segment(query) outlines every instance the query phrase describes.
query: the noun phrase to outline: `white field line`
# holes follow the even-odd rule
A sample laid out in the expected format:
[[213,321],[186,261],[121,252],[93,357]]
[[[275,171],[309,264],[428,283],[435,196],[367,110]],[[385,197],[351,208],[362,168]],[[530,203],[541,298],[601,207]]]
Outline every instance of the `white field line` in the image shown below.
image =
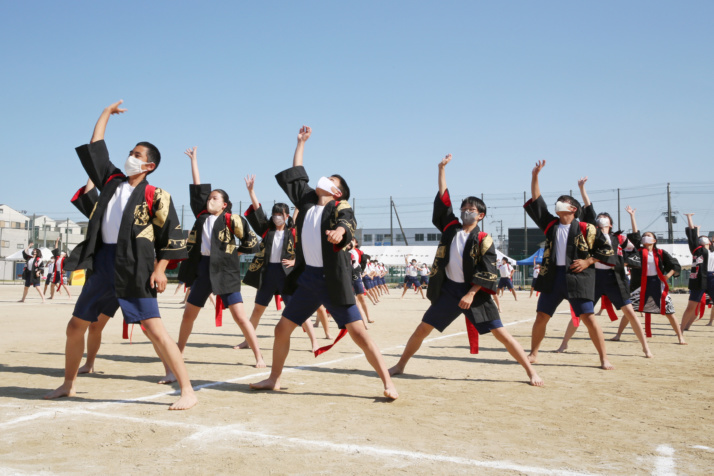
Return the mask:
[[[167,396],[179,394],[179,390],[171,390],[173,391],[163,392],[141,397],[87,405],[85,408],[93,410],[116,404],[120,404],[131,403],[150,400]],[[0,423],[0,428],[6,428],[15,425],[47,416],[52,416],[62,409],[67,408],[63,406],[62,407],[49,410],[44,409],[34,414],[21,417]],[[222,381],[218,381],[195,386],[194,390],[199,390],[236,382],[269,376],[269,370],[255,373]],[[283,373],[296,372],[311,368],[329,365],[355,359],[364,357],[363,353],[359,353],[354,355],[333,360],[300,366],[286,368]],[[424,340],[424,344],[448,338],[465,335],[468,333],[464,332],[459,332],[454,334],[444,335]],[[511,326],[532,321],[536,318],[517,321],[504,324],[504,326]],[[382,352],[390,352],[405,347],[405,345],[399,345],[382,350]]]
[[673,448],[667,445],[660,445],[655,449],[659,455],[655,457],[655,467],[652,473],[655,476],[669,476],[676,475],[674,455],[675,452]]
[[386,458],[400,458],[413,461],[443,463],[483,468],[487,468],[527,474],[540,474],[570,476],[591,476],[595,473],[580,472],[522,465],[506,461],[485,461],[453,456],[426,453],[375,446],[333,443],[329,441],[298,438],[243,430],[240,425],[211,426],[187,423],[176,421],[156,420],[118,414],[110,414],[78,409],[66,409],[59,412],[69,415],[86,415],[100,418],[115,419],[142,424],[160,425],[177,428],[187,428],[193,430],[193,434],[182,440],[194,443],[204,444],[211,440],[219,439],[224,442],[228,438],[253,442],[260,441],[266,444],[289,446],[298,446],[313,450],[318,449],[356,455],[367,455]]

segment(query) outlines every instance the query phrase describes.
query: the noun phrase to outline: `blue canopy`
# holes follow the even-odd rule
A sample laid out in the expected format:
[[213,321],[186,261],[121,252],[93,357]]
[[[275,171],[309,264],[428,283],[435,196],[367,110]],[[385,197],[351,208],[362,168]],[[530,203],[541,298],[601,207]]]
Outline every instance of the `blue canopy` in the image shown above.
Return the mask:
[[519,261],[517,261],[516,265],[533,265],[534,259],[535,258],[536,259],[536,263],[541,264],[543,259],[544,249],[540,248],[538,251],[529,257]]

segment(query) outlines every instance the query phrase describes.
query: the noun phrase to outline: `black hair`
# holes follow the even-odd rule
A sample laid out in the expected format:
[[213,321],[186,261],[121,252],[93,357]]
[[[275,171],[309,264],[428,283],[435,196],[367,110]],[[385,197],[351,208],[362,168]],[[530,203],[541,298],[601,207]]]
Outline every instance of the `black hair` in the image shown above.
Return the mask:
[[215,189],[211,191],[211,193],[215,192],[219,193],[222,197],[223,201],[227,204],[226,208],[223,211],[226,213],[232,213],[232,204],[229,198],[229,195],[224,190],[220,189]]
[[[288,205],[284,203],[275,203],[271,210],[271,214],[284,214],[289,216],[285,222],[285,228],[292,228],[294,225],[292,217],[290,215],[290,210]],[[271,216],[269,227],[274,230],[276,226]]]
[[40,248],[38,247],[39,248],[34,248],[34,250],[36,253],[36,257],[41,257],[42,255]]
[[342,195],[339,200],[342,200],[349,201],[350,195],[350,189],[347,183],[343,177],[337,174],[334,174],[330,177],[335,177],[339,179],[341,185],[337,187],[340,191],[341,191]]
[[614,222],[612,218],[609,213],[605,212],[602,212],[597,215],[597,218],[604,216],[608,218],[610,222],[610,227],[613,228],[614,226]]
[[560,195],[556,201],[562,201],[567,203],[572,206],[576,207],[575,218],[581,219],[580,218],[582,214],[582,209],[581,205],[578,200],[573,197],[569,195]]
[[479,213],[483,213],[485,218],[487,212],[487,208],[485,202],[481,199],[477,197],[471,196],[467,196],[469,197],[464,198],[461,204],[462,209],[467,204],[476,208]]
[[147,161],[155,164],[154,170],[148,172],[149,174],[156,170],[160,164],[161,159],[161,155],[157,147],[149,142],[143,141],[138,143],[137,142],[137,146],[142,146],[147,148]]

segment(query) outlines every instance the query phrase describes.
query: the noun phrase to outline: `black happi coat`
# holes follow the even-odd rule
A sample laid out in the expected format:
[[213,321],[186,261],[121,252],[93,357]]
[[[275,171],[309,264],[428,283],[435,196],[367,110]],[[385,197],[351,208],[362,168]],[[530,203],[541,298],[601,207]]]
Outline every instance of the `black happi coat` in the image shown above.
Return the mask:
[[25,261],[25,267],[23,271],[23,279],[27,279],[28,275],[30,278],[32,283],[39,282],[44,270],[44,263],[40,257],[34,258],[33,269],[31,272],[26,263],[33,258],[32,254],[27,254],[23,249],[22,254],[23,258]]
[[[633,292],[641,287],[642,271],[642,251],[641,234],[638,232],[626,235],[636,249],[627,254],[626,260],[631,272],[630,289]],[[664,250],[659,249],[661,252],[661,260],[658,256],[658,266],[662,274],[665,275],[672,270],[674,270],[673,278],[679,276],[681,272],[681,267],[677,259]]]
[[[595,269],[593,265],[578,274],[569,269],[573,261],[579,259],[586,259],[592,256],[604,264],[612,266],[616,265],[616,256],[614,250],[607,242],[600,229],[588,223],[585,237],[582,233],[579,220],[576,219],[571,223],[567,242],[566,259],[566,278],[568,298],[576,298],[594,300],[595,286]],[[525,210],[538,227],[545,232],[546,239],[544,253],[540,273],[533,288],[537,291],[547,293],[552,292],[556,275],[555,246],[559,221],[558,217],[550,213],[541,195],[535,201],[531,199],[524,204]]]
[[[244,214],[253,229],[262,239],[260,246],[260,251],[257,252],[243,280],[244,284],[260,289],[264,275],[270,262],[273,242],[276,232],[275,228],[270,226],[270,222],[264,212],[261,205],[257,210],[251,205]],[[294,227],[288,227],[286,223],[284,230],[284,235],[280,262],[286,275],[290,274],[295,269],[281,264],[283,259],[291,260],[295,259],[295,250],[296,232]]]
[[[128,201],[122,217],[119,231],[115,261],[115,287],[118,297],[132,297],[139,298],[156,297],[156,290],[150,286],[150,277],[153,272],[155,260],[165,260],[180,261],[187,257],[186,246],[181,230],[180,224],[169,193],[159,188],[155,189],[154,198],[150,212],[144,193],[148,183],[145,179],[136,186]],[[101,193],[90,214],[86,240],[77,246],[66,262],[65,269],[71,271],[78,269],[93,270],[95,256],[103,244],[101,234],[102,221],[109,202],[115,193],[118,186],[127,180],[123,173],[110,161],[105,142],[102,140],[75,148],[86,172]]]
[[[473,285],[480,285],[481,289],[474,296],[471,306],[471,316],[475,323],[492,321],[500,318],[496,307],[492,300],[491,295],[496,293],[498,277],[497,266],[497,253],[491,236],[487,234],[479,241],[479,226],[470,232],[465,244],[462,260],[463,271],[465,280]],[[446,268],[449,262],[451,244],[457,232],[463,229],[462,225],[453,213],[453,209],[448,190],[442,195],[437,193],[434,203],[432,222],[442,233],[429,277],[429,285],[427,289],[427,297],[433,304],[439,299],[442,287],[446,279]]]
[[71,200],[71,202],[82,214],[88,218],[90,217],[98,200],[99,195],[96,187],[91,189],[88,193],[86,190],[86,186],[83,186],[75,193]]
[[[333,305],[352,305],[356,303],[352,283],[352,270],[350,253],[343,249],[351,242],[356,226],[356,222],[352,209],[347,201],[336,201],[332,200],[325,205],[321,220],[321,244],[324,272],[329,295]],[[292,203],[298,208],[299,212],[296,224],[297,238],[295,270],[286,277],[285,294],[292,295],[297,288],[297,282],[306,265],[302,245],[301,235],[307,211],[318,204],[318,195],[308,184],[309,178],[303,166],[288,168],[276,175],[276,179]],[[338,244],[333,244],[327,241],[326,232],[339,226],[343,227],[345,231],[342,241]]]
[[[222,212],[217,218],[214,224],[211,237],[210,276],[212,292],[217,295],[240,291],[241,284],[240,265],[240,254],[250,254],[257,251],[259,244],[257,236],[250,229],[245,218],[237,214],[230,214],[230,230],[227,225],[226,213]],[[190,204],[196,220],[188,238],[188,258],[181,266],[179,272],[179,280],[185,283],[187,287],[192,286],[198,274],[201,255],[202,232],[205,221],[210,216],[206,209],[206,205],[212,189],[210,184],[190,185]],[[239,239],[240,245],[236,246],[235,238]]]
[[[630,295],[629,285],[625,268],[625,262],[623,248],[627,246],[627,240],[625,235],[621,233],[613,233],[611,227],[609,235],[611,245],[617,243],[617,249],[615,256],[614,274],[619,291],[623,300],[629,299]],[[597,227],[596,221],[597,215],[591,202],[591,204],[583,208],[583,220]]]
[[685,232],[687,237],[690,250],[692,254],[692,264],[690,277],[688,285],[688,289],[693,290],[706,290],[708,286],[707,276],[709,260],[714,258],[711,252],[706,248],[699,244],[699,237],[697,233],[697,228],[693,229],[686,227]]

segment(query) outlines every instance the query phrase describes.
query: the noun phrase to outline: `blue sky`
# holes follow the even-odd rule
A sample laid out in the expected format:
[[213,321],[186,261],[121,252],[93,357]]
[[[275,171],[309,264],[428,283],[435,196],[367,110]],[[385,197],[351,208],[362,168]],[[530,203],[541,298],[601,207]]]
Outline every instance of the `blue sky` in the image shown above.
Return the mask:
[[129,112],[110,121],[106,138],[114,161],[121,167],[133,144],[145,139],[159,146],[164,160],[151,182],[172,192],[177,206],[188,205],[189,164],[182,150],[198,145],[202,179],[228,191],[235,203],[249,200],[242,177],[256,173],[258,195],[264,203],[286,200],[272,176],[290,165],[298,127],[308,123],[314,131],[305,151],[305,165],[312,178],[339,172],[346,177],[357,200],[357,219],[363,226],[388,226],[388,197],[393,195],[407,227],[430,224],[430,202],[436,190],[436,162],[447,153],[455,155],[446,175],[454,197],[483,193],[492,217],[508,226],[523,226],[522,193],[529,189],[530,171],[537,158],[549,160],[541,181],[547,200],[576,187],[577,177],[588,174],[595,204],[616,214],[613,190],[621,187],[641,214],[640,225],[664,230],[665,184],[673,181],[675,210],[693,211],[705,230],[714,230],[712,176],[701,167],[711,163],[714,140],[714,60],[714,1],[491,2],[13,2],[0,2],[2,58],[0,98],[4,180],[0,200],[18,209],[79,219],[68,199],[86,179],[72,148],[88,141],[95,121],[105,105],[122,98]]

